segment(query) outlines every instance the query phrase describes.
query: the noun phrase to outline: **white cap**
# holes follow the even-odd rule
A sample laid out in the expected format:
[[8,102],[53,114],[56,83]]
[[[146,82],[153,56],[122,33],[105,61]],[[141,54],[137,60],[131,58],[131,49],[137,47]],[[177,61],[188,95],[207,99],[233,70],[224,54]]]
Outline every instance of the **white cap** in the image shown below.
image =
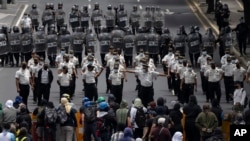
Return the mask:
[[158,120],[158,124],[164,124],[166,119],[164,118],[159,118]]

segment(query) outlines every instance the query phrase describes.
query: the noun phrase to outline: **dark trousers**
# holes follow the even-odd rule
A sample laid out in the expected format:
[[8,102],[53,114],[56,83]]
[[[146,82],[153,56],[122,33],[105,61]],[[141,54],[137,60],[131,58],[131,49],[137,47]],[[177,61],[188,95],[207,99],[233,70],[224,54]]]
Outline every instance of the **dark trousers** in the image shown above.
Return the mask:
[[95,32],[97,35],[100,34],[101,29],[100,28],[99,26],[95,27],[94,28]]
[[60,100],[62,96],[62,95],[66,93],[66,94],[70,94],[70,86],[60,86]]
[[171,80],[172,87],[171,85],[172,89],[176,90],[175,89],[175,85],[176,87],[175,83],[176,85],[175,74],[176,73],[170,72]]
[[62,26],[57,24],[57,32],[59,33],[61,28],[61,27]]
[[124,55],[125,63],[126,63],[126,67],[132,66],[133,65],[132,56],[130,56]]
[[242,56],[242,53],[245,53],[246,55],[246,50],[247,38],[239,37],[238,39],[239,49]]
[[110,73],[110,69],[111,68],[107,67],[106,72],[106,80],[107,90],[105,91],[109,91],[111,87],[110,82],[109,84],[109,79],[108,78]]
[[[19,57],[20,57],[19,53],[13,53],[13,55],[15,59],[16,63],[16,67],[20,66],[19,65]],[[13,63],[14,65],[14,62]]]
[[220,58],[225,55],[225,50],[223,46],[220,46],[219,48],[219,52]]
[[93,135],[94,139],[94,141],[98,141],[98,139],[96,135],[96,122],[90,123],[85,122],[84,125],[84,141],[91,141],[92,139],[91,140],[91,135]]
[[207,81],[206,77],[201,75],[201,81],[203,93],[206,93],[207,91]]
[[36,53],[39,57],[45,59],[43,60],[47,59],[45,57],[45,51],[43,52],[38,52]]
[[90,101],[94,100],[95,102],[97,100],[98,96],[96,85],[95,83],[89,83],[91,84],[85,83],[85,97],[87,97],[91,100]]
[[208,8],[207,9],[207,13],[214,12],[214,0],[207,0]]
[[102,66],[105,66],[106,64],[106,63],[104,59],[105,58],[105,54],[103,53],[100,54],[101,58]]
[[39,85],[38,78],[35,78],[35,84],[33,92],[33,101],[35,101],[36,103],[38,96],[38,94],[40,90],[39,89]]
[[30,90],[30,86],[28,85],[19,84],[20,91],[19,94],[22,98],[25,105],[28,106],[27,103]]
[[44,128],[44,141],[56,141],[56,129],[48,127],[46,128]]
[[6,55],[0,55],[1,63],[2,68],[5,64],[4,65],[5,61]]
[[29,60],[30,58],[31,60],[31,52],[27,52],[29,53],[21,53],[21,59],[22,63],[23,61],[28,62]]
[[225,88],[226,100],[229,101],[230,99],[230,95],[233,95],[234,91],[234,85],[233,76],[231,77],[232,76],[227,77],[229,76],[224,76],[224,82]]
[[188,103],[189,101],[189,97],[194,94],[194,84],[184,84],[183,95],[184,95],[184,99],[185,103]]
[[49,101],[50,93],[50,89],[51,85],[49,84],[41,84],[40,82],[39,86],[39,90],[37,98],[38,100],[38,105],[40,103],[42,98],[46,100],[47,101]]
[[111,92],[115,97],[116,98],[115,101],[117,103],[121,103],[122,97],[122,84],[120,85],[112,85],[111,88]]
[[13,57],[13,53],[8,53],[6,57],[6,64],[10,64],[12,67],[14,64]]
[[211,101],[215,98],[215,93],[217,98],[217,99],[220,104],[221,93],[220,82],[208,82],[208,89],[209,97]]
[[38,26],[40,25],[33,25],[32,27],[33,31],[38,31]]
[[70,93],[69,93],[71,98],[74,96],[76,84],[75,81],[76,83],[76,79],[75,75],[72,74],[72,80],[70,84]]
[[79,66],[81,66],[82,58],[82,52],[77,52],[73,54],[75,55],[74,56],[77,58],[78,58]]
[[111,33],[114,28],[115,27],[107,27],[108,34],[109,33]]
[[148,104],[149,103],[151,103],[149,102],[154,101],[154,91],[153,86],[147,87],[141,86],[140,88],[140,92],[139,97],[142,101],[142,103],[146,108]]
[[48,58],[50,63],[50,67],[54,67],[55,65],[55,63],[56,55],[48,55]]
[[175,78],[175,83],[174,90],[175,94],[178,98],[178,101],[182,100],[181,99],[180,86],[180,84],[181,80],[177,78]]
[[198,129],[195,125],[195,123],[190,121],[186,121],[185,123],[185,127],[184,127],[186,134],[186,141],[200,141],[200,133]]
[[195,67],[196,64],[197,66],[197,61],[200,55],[200,53],[189,53],[190,61],[193,67]]
[[140,128],[135,128],[134,133],[134,139],[139,138],[141,138],[143,135],[143,127],[142,129]]
[[139,27],[132,26],[132,33],[135,35],[136,34]]
[[[172,77],[169,77],[167,78],[168,82],[168,89],[171,90],[173,89],[172,82]],[[168,72],[168,68],[166,68],[166,72]],[[164,70],[164,72],[165,72],[165,71]]]

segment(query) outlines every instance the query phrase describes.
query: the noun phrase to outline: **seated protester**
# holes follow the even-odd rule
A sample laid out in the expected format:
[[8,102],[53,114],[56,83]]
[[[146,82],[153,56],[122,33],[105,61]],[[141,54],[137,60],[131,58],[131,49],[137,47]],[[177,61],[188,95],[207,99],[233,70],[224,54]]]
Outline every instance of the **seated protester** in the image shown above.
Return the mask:
[[129,111],[127,101],[123,100],[122,100],[120,104],[120,108],[116,110],[116,117],[117,123],[121,123],[125,125],[127,125],[127,119]]
[[110,108],[109,109],[109,113],[115,117],[116,116],[115,113],[116,115],[116,110],[120,108],[118,107],[120,107],[118,103],[115,102],[116,99],[114,95],[113,94],[109,94],[108,99],[108,103]]
[[244,122],[243,114],[241,113],[237,113],[236,118],[233,124],[238,125],[245,125],[245,120]]
[[216,116],[218,120],[218,126],[220,127],[222,125],[223,115],[223,111],[219,104],[217,99],[213,99],[212,101],[212,105],[211,112],[213,112]]
[[18,136],[16,137],[16,141],[30,141],[30,138],[28,136],[28,132],[26,128],[24,127],[23,126],[20,130],[20,132]]
[[78,127],[77,126],[77,121],[75,115],[74,109],[72,107],[70,103],[69,103],[67,98],[62,97],[61,100],[61,104],[58,108],[57,110],[58,118],[60,122],[61,130],[61,140],[71,141],[73,139],[74,133],[74,128]]
[[49,101],[47,104],[47,105],[43,111],[42,110],[42,115],[44,115],[44,141],[49,140],[50,137],[51,141],[56,141],[56,127],[57,119],[58,117],[56,108],[54,106],[53,102]]
[[5,123],[10,123],[12,128],[13,125],[14,126],[15,126],[17,114],[20,112],[20,108],[16,109],[13,107],[13,101],[11,100],[7,100],[5,104],[6,107],[3,109],[3,118],[2,122]]
[[157,115],[157,113],[153,110],[148,110],[147,114],[147,118],[145,127],[144,127],[142,139],[145,141],[149,141],[149,134],[151,130],[151,129],[154,119]]
[[36,131],[38,138],[39,141],[42,141],[43,140],[44,130],[44,116],[45,116],[43,111],[44,111],[45,108],[47,104],[47,101],[43,99],[39,104],[38,102],[38,107],[34,109],[33,114],[34,115],[37,117]]
[[16,122],[17,124],[17,129],[20,129],[20,125],[23,121],[24,122],[28,124],[28,126],[27,130],[30,131],[31,129],[32,124],[32,120],[28,112],[27,111],[26,107],[27,106],[24,105],[20,106],[20,112],[17,116]]
[[127,126],[134,128],[133,129],[134,131],[134,138],[141,137],[143,136],[143,130],[145,126],[146,119],[146,115],[147,109],[144,107],[140,98],[136,98],[134,101],[134,103],[130,110],[129,119],[129,124],[132,124]]
[[172,141],[183,141],[183,136],[182,132],[176,131],[178,132],[175,132],[172,138]]
[[119,141],[124,137],[124,133],[123,132],[126,126],[126,125],[122,123],[118,123],[117,126],[117,131],[116,132],[112,134],[111,139],[111,141]]
[[236,119],[236,117],[238,113],[242,113],[244,109],[242,105],[238,102],[233,106],[232,110],[233,111],[229,113],[227,117],[225,117],[225,120],[229,121],[229,123],[230,121],[232,125]]
[[3,130],[0,134],[0,140],[3,141],[15,141],[15,135],[9,131],[10,129],[10,124],[8,123],[4,123],[3,126]]
[[107,102],[102,102],[100,103],[99,104],[99,112],[97,114],[97,127],[96,134],[99,139],[99,140],[104,141],[110,141],[111,137],[111,136],[113,132],[117,126],[117,122],[114,116],[113,116],[108,112],[109,110],[109,106]]
[[164,125],[166,121],[166,119],[164,118],[160,118],[157,120],[157,124],[155,128],[154,128],[150,137],[151,137],[151,141],[172,141],[170,131],[169,132],[168,128],[164,127]]
[[224,135],[221,129],[220,128],[216,128],[213,133],[211,137],[206,140],[207,141],[225,141]]
[[169,129],[171,133],[171,136],[173,136],[175,132],[179,131],[180,132],[182,133],[183,131],[183,129],[181,121],[182,121],[183,115],[180,110],[180,106],[181,107],[179,103],[176,103],[174,106],[173,110],[169,113],[171,114],[169,115],[173,122],[173,127]]
[[133,132],[131,128],[128,127],[124,129],[124,136],[118,141],[134,141],[133,136]]
[[16,96],[15,101],[13,103],[13,108],[14,106],[17,110],[18,109],[20,104],[23,103],[22,97],[20,96]]

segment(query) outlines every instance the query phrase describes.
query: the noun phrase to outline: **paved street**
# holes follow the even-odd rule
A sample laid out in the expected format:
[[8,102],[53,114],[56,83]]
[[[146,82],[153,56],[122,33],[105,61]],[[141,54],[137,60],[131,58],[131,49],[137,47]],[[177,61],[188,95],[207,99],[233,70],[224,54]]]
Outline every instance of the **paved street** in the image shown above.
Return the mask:
[[[162,1],[158,0],[143,0],[139,1],[133,0],[91,0],[87,1],[77,0],[63,0],[64,6],[64,10],[69,13],[73,4],[78,4],[80,8],[81,6],[90,4],[92,7],[95,2],[99,2],[101,7],[105,12],[107,4],[118,5],[122,2],[125,6],[125,9],[130,12],[134,4],[140,5],[144,9],[146,5],[152,6],[156,6],[160,5],[162,9],[167,9],[166,21],[165,26],[169,28],[174,36],[179,25],[184,25],[188,33],[190,25],[198,25],[201,29],[201,33],[203,34],[205,30],[203,26],[194,14],[188,5],[185,0],[166,0]],[[0,68],[0,93],[1,95],[0,102],[3,103],[8,99],[14,99],[17,94],[16,90],[15,81],[15,71],[19,68]],[[168,90],[167,85],[167,77],[160,77],[154,82],[155,98],[156,99],[161,96],[167,99],[167,105],[170,105],[170,102],[177,99],[177,97],[172,95]],[[133,74],[128,74],[128,82],[124,84],[123,98],[130,102],[137,96],[137,92],[135,90],[136,83],[135,78]],[[51,100],[58,106],[59,98],[59,88],[56,83],[57,77],[57,70],[53,68],[54,79],[51,90]],[[73,101],[78,107],[81,103],[81,99],[84,97],[84,93],[82,91],[82,81],[80,76],[76,83],[76,93]],[[57,8],[57,4],[60,0],[29,0],[25,1],[23,0],[22,3],[32,5],[32,3],[36,3],[41,14],[46,2],[52,2],[55,4],[55,8]],[[106,89],[105,78],[105,70],[99,78],[98,84],[98,88],[99,96],[108,96],[105,93]],[[199,73],[197,69],[196,70],[198,78],[198,91],[194,94],[198,97],[199,105],[205,103],[205,95],[202,94],[200,82]],[[224,88],[223,82],[222,84],[221,82],[222,92],[221,104],[225,112],[229,112],[231,110],[232,104],[227,104],[225,99]],[[29,107],[31,111],[35,108],[36,104],[33,104],[32,97],[32,92],[30,92],[29,103],[28,107]],[[219,61],[218,52],[215,55],[215,60],[218,64]],[[246,91],[250,91],[249,85],[245,85]],[[158,71],[162,72],[161,65],[158,65]],[[99,52],[95,54],[99,59]],[[29,6],[28,11],[31,10]]]

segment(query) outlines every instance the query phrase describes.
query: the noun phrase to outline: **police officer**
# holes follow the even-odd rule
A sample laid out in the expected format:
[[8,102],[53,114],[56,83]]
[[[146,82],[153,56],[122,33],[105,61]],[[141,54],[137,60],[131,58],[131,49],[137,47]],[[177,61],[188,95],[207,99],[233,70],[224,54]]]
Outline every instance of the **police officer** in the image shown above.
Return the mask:
[[68,53],[69,50],[71,46],[71,39],[72,37],[69,33],[68,35],[69,31],[68,33],[66,25],[62,24],[64,25],[61,27],[61,32],[59,36],[58,35],[59,44],[58,42],[59,46],[59,50],[60,48],[64,48],[66,53]]
[[172,85],[171,87],[173,88],[171,92],[172,92],[173,95],[175,95],[176,85],[176,75],[175,71],[177,66],[179,62],[178,63],[179,59],[179,54],[177,53],[174,54],[174,59],[173,59],[168,63],[168,67],[167,70],[168,70],[167,74],[168,80],[170,77],[171,81],[170,79]]
[[[10,62],[13,62],[13,58],[11,54],[11,48],[10,50],[9,46],[6,46],[6,55],[4,55],[5,57],[4,58],[5,64],[11,65],[10,64]],[[11,32],[10,28],[5,25],[3,25],[2,28],[2,32],[5,36],[7,41],[6,40],[6,45],[10,45],[9,44],[9,35]]]
[[186,70],[183,75],[183,79],[181,80],[180,89],[184,92],[183,94],[185,103],[188,103],[190,95],[194,95],[194,91],[198,92],[197,91],[197,77],[195,72],[193,71],[192,66],[191,64],[188,64],[187,68],[187,72]]
[[223,5],[221,1],[217,1],[216,3],[215,10],[215,17],[217,25],[219,29],[220,31],[222,27],[222,23],[223,19],[222,17],[223,11]]
[[97,46],[97,42],[98,40],[96,34],[92,32],[92,29],[88,29],[87,33],[86,34],[85,52],[85,55],[87,55],[87,50],[90,49],[92,51],[93,55],[95,54]]
[[34,48],[37,54],[38,55],[43,58],[45,58],[46,42],[47,42],[46,39],[46,35],[44,29],[44,27],[43,26],[39,26],[38,29],[38,31],[34,33],[33,42],[34,40]]
[[125,37],[124,35],[124,40],[125,46],[123,50],[124,52],[124,56],[126,64],[126,68],[127,67],[131,66],[132,68],[133,63],[132,59],[134,50],[135,48],[135,36],[132,32],[131,30],[127,30],[126,33]]
[[85,41],[85,34],[83,32],[82,27],[77,27],[76,26],[75,31],[72,35],[72,46],[74,53],[73,53],[79,61],[80,62],[82,62],[82,54]]
[[128,21],[129,23],[128,18],[127,11],[125,11],[124,3],[123,5],[122,2],[119,6],[119,9],[117,13],[117,23],[118,27],[122,30],[124,30],[124,28],[128,26]]
[[149,6],[146,6],[145,10],[142,14],[142,22],[143,22],[142,26],[145,27],[145,32],[148,33],[153,25],[153,16]]
[[92,102],[92,100],[96,101],[98,97],[98,94],[96,84],[96,78],[98,78],[102,72],[103,70],[102,68],[99,72],[95,70],[93,64],[89,63],[87,67],[88,69],[84,72],[83,77],[83,81],[85,85],[85,97],[88,97]]
[[[179,64],[176,70],[176,75],[177,79],[176,86],[178,97],[178,101],[179,99],[180,103],[184,104],[185,99],[184,98],[184,91],[180,89],[181,83],[181,81],[184,77],[184,72],[188,71],[187,70],[187,60],[183,59],[180,59],[179,62]],[[180,88],[177,88],[178,87]]]
[[225,3],[224,5],[223,3],[222,12],[222,16],[221,14],[222,18],[222,27],[224,27],[229,26],[229,22],[230,12],[228,6],[229,5]]
[[161,34],[160,39],[160,45],[159,43],[160,47],[160,55],[162,59],[168,52],[168,48],[170,43],[172,43],[172,39],[170,31],[168,28],[164,28],[163,30],[163,34]]
[[78,12],[77,11],[75,6],[72,6],[71,11],[69,15],[69,23],[71,27],[73,32],[75,31],[75,28],[80,26],[80,16]]
[[58,84],[60,88],[60,97],[61,99],[62,95],[66,93],[66,94],[70,94],[70,86],[72,79],[72,75],[68,73],[68,68],[67,66],[63,66],[62,68],[62,72],[59,74],[58,75],[57,85]]
[[198,58],[197,63],[199,66],[200,69],[203,65],[207,64],[207,60],[208,56],[209,58],[213,58],[211,56],[207,54],[207,52],[206,48],[203,48],[202,51],[202,55]]
[[32,4],[32,8],[29,13],[30,17],[31,17],[32,25],[32,29],[36,31],[38,30],[39,22],[38,18],[39,20],[39,13],[37,9],[37,5],[36,4]]
[[[13,57],[14,56],[16,64],[16,67],[20,66],[19,65],[19,60],[21,49],[21,34],[19,28],[16,26],[14,26],[13,29],[13,33],[10,34],[9,39],[9,43],[11,50],[10,58],[11,57]],[[12,66],[14,66],[14,62],[12,60]]]
[[108,5],[106,14],[104,16],[106,23],[106,27],[108,32],[110,33],[113,29],[115,25],[115,19],[116,21],[115,13],[112,8],[112,5]]
[[100,48],[100,53],[102,65],[105,66],[105,62],[104,57],[105,59],[105,53],[106,55],[109,51],[109,48],[111,44],[111,38],[112,40],[111,33],[109,33],[107,28],[106,27],[102,27],[101,32],[99,35],[98,40],[99,38]]
[[190,30],[190,34],[189,32],[187,39],[189,51],[190,60],[193,66],[194,66],[198,65],[196,64],[199,56],[200,56],[200,46],[201,42],[200,41],[200,37],[199,35],[195,30],[194,26],[191,26]]
[[236,63],[236,66],[233,70],[233,77],[234,85],[237,81],[241,83],[241,87],[244,87],[244,82],[246,78],[246,69],[245,69],[242,67],[241,67],[240,63]]
[[151,28],[150,33],[148,35],[148,47],[147,51],[151,54],[149,54],[152,59],[153,57],[154,62],[157,63],[158,61],[159,49],[160,51],[159,47],[160,39],[158,34],[156,32],[155,34],[155,29],[153,28]]
[[135,34],[140,26],[140,22],[141,16],[138,10],[138,6],[136,5],[133,6],[133,11],[130,13],[129,22],[132,28],[133,35],[134,34]]
[[249,28],[248,27],[246,23],[245,22],[244,18],[242,16],[240,19],[240,23],[237,25],[235,29],[232,30],[235,31],[236,31],[238,42],[241,55],[244,53],[246,55],[247,55],[246,52],[246,46],[247,36],[249,32],[248,31]]
[[8,46],[7,45],[7,40],[6,36],[3,31],[2,27],[0,30],[0,53],[1,65],[3,68],[5,64],[3,63],[5,63],[5,59],[7,55],[8,51],[7,53]]
[[229,57],[231,57],[229,49],[226,49],[225,52],[225,56],[224,54],[221,58],[221,62],[220,60],[221,64],[222,65],[226,64],[228,56]]
[[60,28],[60,30],[58,34],[59,36],[62,35],[67,35],[68,34],[69,36],[70,32],[68,30],[68,25],[65,23],[64,22]]
[[164,26],[164,21],[165,17],[163,12],[158,5],[155,9],[154,16],[154,23],[153,23],[156,33],[158,33],[160,36],[162,33],[162,29]]
[[208,92],[209,98],[212,102],[215,97],[215,93],[216,94],[216,98],[220,104],[221,94],[220,82],[223,77],[223,71],[220,69],[216,67],[214,62],[211,62],[210,65],[211,65],[211,69],[207,70],[204,75],[206,78],[207,76],[208,82]]
[[57,53],[58,47],[58,39],[57,34],[55,30],[55,26],[56,25],[52,24],[50,26],[50,31],[48,32],[47,39],[47,53],[49,61],[50,61],[50,65],[51,67],[55,67],[56,66],[55,61]]
[[216,41],[217,44],[218,42],[219,46],[219,52],[220,58],[223,58],[221,57],[225,55],[225,47],[226,49],[225,45],[225,41],[224,43],[225,37],[225,28],[221,28],[219,35]]
[[83,32],[87,32],[85,31],[89,28],[90,16],[88,10],[88,6],[86,5],[84,5],[80,14],[80,24],[82,28]]
[[64,48],[61,48],[60,50],[60,54],[57,55],[55,61],[57,67],[59,67],[60,64],[64,62],[64,58],[63,57],[66,53]]
[[178,62],[176,63],[174,67],[175,79],[175,85],[174,89],[175,95],[176,95],[178,99],[177,100],[181,102],[182,101],[180,88],[181,78],[181,74],[182,76],[181,71],[183,67],[184,67],[183,62],[185,58],[183,56],[179,56],[178,58]]
[[211,65],[210,64],[212,60],[212,57],[208,57],[207,56],[206,61],[207,59],[206,64],[203,64],[200,69],[201,82],[203,93],[204,94],[206,94],[206,102],[209,102],[210,96],[209,97],[208,86],[208,81],[206,77],[205,76],[205,72],[211,69]]
[[187,36],[186,29],[185,31],[185,26],[184,25],[180,25],[179,29],[181,34],[185,35],[186,36]]
[[134,68],[137,69],[141,69],[142,65],[141,60],[145,57],[143,49],[140,49],[140,50],[139,54],[135,56],[134,61]]
[[222,66],[221,68],[224,73],[223,74],[225,89],[226,99],[227,103],[231,100],[233,100],[230,97],[230,95],[232,95],[234,91],[233,73],[234,67],[235,69],[235,64],[232,64],[231,61],[231,57],[228,57],[227,59],[227,63],[223,65]]
[[79,59],[75,56],[74,55],[74,50],[70,50],[68,56],[69,54],[69,61],[74,64],[76,72],[77,73],[78,73],[77,68],[78,66],[81,67],[79,64]]
[[111,45],[112,43],[112,45],[115,49],[120,48],[120,50],[124,48],[124,36],[125,34],[123,30],[119,29],[118,25],[117,27],[116,25],[115,27],[111,34],[112,38]]
[[[174,61],[175,55],[173,52],[173,50],[174,49],[170,48],[169,47],[168,54],[166,54],[162,60],[163,66],[163,70],[165,74],[168,74],[168,69],[170,64],[173,59]],[[172,85],[171,77],[168,77],[168,87],[169,91],[172,91],[173,88]]]
[[45,8],[45,9],[42,14],[42,24],[45,28],[47,24],[48,27],[50,27],[48,26],[54,22],[54,18],[53,20],[54,17],[52,9],[51,11],[50,3],[46,3]]
[[32,35],[31,30],[33,30],[29,27],[24,27],[26,28],[23,28],[24,33],[22,35],[22,47],[21,51],[22,61],[28,62],[28,61],[31,57],[31,53],[33,49],[32,40]]
[[91,16],[91,20],[92,24],[94,27],[95,33],[98,35],[100,32],[101,22],[103,18],[103,14],[101,9],[100,11],[99,3],[95,3],[94,6],[94,8]]
[[58,4],[58,9],[56,11],[55,17],[57,25],[57,32],[59,33],[60,32],[60,28],[63,24],[64,22],[65,24],[65,17],[66,15],[63,9],[63,4],[64,3],[60,2]]
[[175,50],[180,52],[180,55],[185,56],[185,51],[186,41],[186,37],[183,33],[182,35],[182,32],[179,28],[177,31],[177,35],[175,36],[173,41],[173,45],[175,49]]
[[225,48],[229,48],[232,53],[233,43],[232,31],[231,28],[228,26],[226,26],[225,29],[225,33],[223,38],[224,40],[223,39],[225,47]]
[[212,58],[213,56],[216,45],[215,42],[216,40],[214,34],[213,36],[213,32],[211,28],[208,28],[206,31],[205,35],[203,37],[203,47],[206,48],[207,52],[207,54],[211,56]]
[[143,49],[143,51],[147,51],[148,45],[148,37],[146,33],[145,33],[143,28],[141,27],[139,27],[138,30],[138,34],[136,34],[135,41],[136,49],[136,53],[139,53],[140,49]]

